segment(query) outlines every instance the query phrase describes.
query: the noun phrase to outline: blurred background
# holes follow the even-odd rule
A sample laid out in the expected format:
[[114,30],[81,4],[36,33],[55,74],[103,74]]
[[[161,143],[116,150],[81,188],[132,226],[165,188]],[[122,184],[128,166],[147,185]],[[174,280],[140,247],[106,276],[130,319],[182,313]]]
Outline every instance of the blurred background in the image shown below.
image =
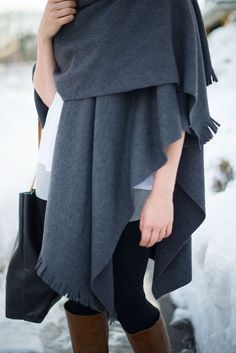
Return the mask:
[[[235,204],[236,192],[235,170],[236,166],[236,0],[201,0],[200,4],[208,37],[213,64],[219,81],[208,87],[208,93],[211,116],[222,125],[212,141],[205,145],[206,197],[207,219],[192,235],[193,243],[193,279],[191,283],[171,293],[162,300],[161,307],[166,316],[169,331],[175,345],[175,353],[236,353],[236,208]],[[22,353],[55,352],[62,353],[71,352],[69,339],[61,301],[53,307],[44,321],[39,325],[5,318],[5,274],[18,227],[18,193],[29,189],[33,180],[37,159],[37,115],[34,104],[31,76],[33,63],[36,59],[36,33],[46,1],[1,0],[0,5],[0,168],[0,343],[0,353],[18,352]],[[114,323],[110,335],[111,352],[130,352],[129,345],[118,323]],[[145,280],[145,288],[149,299],[155,303],[150,290],[152,271],[152,264],[150,260]]]

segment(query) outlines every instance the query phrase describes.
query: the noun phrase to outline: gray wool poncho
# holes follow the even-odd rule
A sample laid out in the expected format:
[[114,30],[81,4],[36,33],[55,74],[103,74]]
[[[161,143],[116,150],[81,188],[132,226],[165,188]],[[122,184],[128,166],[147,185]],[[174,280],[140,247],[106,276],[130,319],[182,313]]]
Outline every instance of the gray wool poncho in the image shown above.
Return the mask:
[[[172,235],[153,245],[150,258],[154,261],[154,272],[152,286],[153,295],[157,299],[167,293],[187,284],[192,280],[191,245],[191,235],[205,219],[204,160],[204,144],[213,137],[211,130],[216,133],[220,124],[211,118],[208,106],[206,86],[217,80],[212,66],[202,17],[196,0],[100,0],[86,1],[80,0],[79,10],[72,22],[62,27],[53,40],[55,58],[57,65],[54,75],[57,89],[64,101],[55,142],[50,185],[45,216],[43,242],[36,269],[39,276],[59,294],[103,312],[112,323],[117,317],[113,300],[113,270],[112,255],[122,232],[133,213],[134,205],[133,187],[144,180],[153,172],[165,164],[168,159],[164,148],[181,137],[182,121],[188,122],[184,127],[186,132],[183,149],[178,169],[173,198],[174,206],[174,219]],[[35,94],[35,101],[39,116],[43,121],[47,109]]]

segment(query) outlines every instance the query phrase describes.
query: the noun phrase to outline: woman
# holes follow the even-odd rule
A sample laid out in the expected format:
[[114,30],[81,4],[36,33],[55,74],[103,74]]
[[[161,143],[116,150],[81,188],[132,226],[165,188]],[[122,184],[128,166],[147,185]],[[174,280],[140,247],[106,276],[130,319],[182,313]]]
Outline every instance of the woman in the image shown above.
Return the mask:
[[[62,295],[68,295],[69,300],[64,305],[74,352],[108,352],[108,321],[119,320],[135,352],[171,352],[171,347],[163,318],[159,310],[146,299],[143,287],[143,280],[148,259],[154,260],[154,270],[152,290],[156,300],[164,294],[191,282],[191,235],[203,221],[205,217],[203,145],[213,137],[210,128],[216,133],[218,124],[209,114],[205,86],[217,80],[211,62],[200,12],[196,0],[149,0],[145,2],[138,0],[83,0],[79,1],[48,0],[38,31],[37,42],[37,62],[33,69],[33,77],[36,107],[46,135],[46,125],[56,111],[60,118],[57,128],[51,168],[48,174],[42,163],[37,176],[37,190],[44,223],[43,245],[36,268],[38,275],[56,291]],[[48,187],[45,198],[39,184],[47,179]]]

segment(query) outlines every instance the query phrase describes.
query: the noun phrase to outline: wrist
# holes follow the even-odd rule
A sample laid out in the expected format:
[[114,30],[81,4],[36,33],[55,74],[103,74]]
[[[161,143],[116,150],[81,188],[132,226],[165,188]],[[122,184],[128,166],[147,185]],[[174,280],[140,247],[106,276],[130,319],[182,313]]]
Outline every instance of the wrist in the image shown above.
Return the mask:
[[40,44],[47,44],[52,42],[52,37],[43,31],[41,31],[40,28],[37,34],[37,43]]
[[153,185],[151,192],[152,194],[156,196],[157,195],[161,197],[172,197],[173,195],[174,189],[174,185]]

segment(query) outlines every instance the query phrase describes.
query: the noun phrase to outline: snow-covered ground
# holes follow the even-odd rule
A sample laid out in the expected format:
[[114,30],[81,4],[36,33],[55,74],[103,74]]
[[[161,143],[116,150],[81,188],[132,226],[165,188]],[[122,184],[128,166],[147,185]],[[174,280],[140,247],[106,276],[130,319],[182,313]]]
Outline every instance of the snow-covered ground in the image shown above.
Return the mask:
[[[236,27],[235,23],[215,31],[210,36],[211,51],[214,61],[214,65],[220,81],[208,88],[212,117],[222,124],[218,133],[213,140],[205,144],[205,155],[207,206],[207,217],[205,221],[193,235],[193,282],[171,293],[171,298],[178,307],[173,318],[173,322],[181,318],[190,318],[194,326],[199,353],[236,353],[236,339],[234,333],[236,329],[236,270],[234,264],[236,253],[236,242],[235,235],[236,225],[234,200],[236,195],[236,181],[229,184],[224,192],[216,193],[211,189],[214,177],[218,175],[217,166],[221,157],[227,159],[236,171],[236,119],[234,110],[236,97]],[[0,65],[0,75],[1,79],[0,90],[1,103],[0,118],[0,161],[1,165],[0,186],[0,353],[30,353],[45,353],[54,352],[67,353],[71,352],[66,323],[62,307],[64,300],[59,301],[51,310],[41,325],[21,321],[6,319],[4,309],[5,275],[6,265],[10,255],[17,229],[18,205],[18,193],[30,189],[36,167],[37,149],[37,118],[33,100],[33,94],[31,82],[31,69],[33,64],[12,64],[8,66]],[[117,341],[123,340],[123,335],[118,326],[112,333],[111,342],[114,347]]]
[[228,160],[236,173],[236,40],[236,23],[231,23],[223,28],[218,29],[210,34],[209,40],[214,66],[220,81],[208,88],[211,116],[222,124],[218,132],[211,141],[205,145],[206,193],[206,206],[207,216],[204,222],[192,235],[193,243],[193,280],[187,285],[171,293],[171,299],[178,307],[175,311],[173,321],[183,318],[189,318],[193,324],[199,353],[236,353],[236,269],[235,265],[236,259],[236,208],[235,204],[236,192],[236,179],[228,184],[225,191],[216,193],[212,190],[213,178],[220,175],[217,166],[221,158]]

